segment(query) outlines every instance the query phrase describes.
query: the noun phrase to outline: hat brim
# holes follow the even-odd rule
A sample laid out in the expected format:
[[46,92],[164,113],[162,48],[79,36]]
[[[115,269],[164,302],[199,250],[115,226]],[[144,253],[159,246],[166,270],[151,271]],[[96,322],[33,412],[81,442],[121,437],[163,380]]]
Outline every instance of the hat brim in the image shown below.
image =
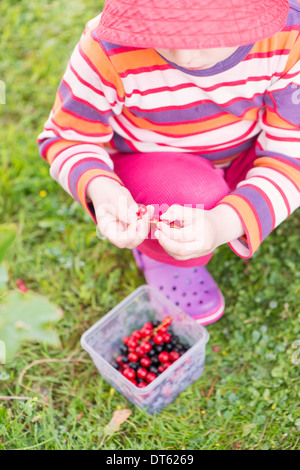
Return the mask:
[[177,5],[183,2],[177,2],[174,8],[174,1],[170,0],[161,1],[109,0],[105,5],[97,30],[97,35],[102,39],[116,44],[133,47],[172,49],[199,49],[242,46],[260,41],[276,34],[284,28],[289,10],[289,4],[287,0],[233,0],[229,2],[216,0],[210,4],[206,0],[190,1],[188,10],[183,11]]

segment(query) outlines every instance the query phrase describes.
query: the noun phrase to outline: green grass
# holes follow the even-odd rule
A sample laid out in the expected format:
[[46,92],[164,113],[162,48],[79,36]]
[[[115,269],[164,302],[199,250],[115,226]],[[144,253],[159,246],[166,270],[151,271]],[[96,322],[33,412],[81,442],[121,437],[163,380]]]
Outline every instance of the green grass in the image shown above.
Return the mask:
[[[0,6],[0,79],[6,81],[7,103],[0,106],[1,119],[0,136],[0,221],[17,223],[18,240],[6,263],[9,272],[11,288],[16,288],[16,278],[22,278],[32,291],[46,296],[63,309],[64,315],[56,326],[61,340],[61,348],[55,349],[36,343],[24,345],[18,356],[0,370],[0,395],[31,396],[32,400],[0,401],[0,448],[13,449],[226,449],[299,449],[300,410],[299,366],[292,363],[293,342],[300,338],[299,310],[300,280],[299,210],[269,236],[252,259],[246,263],[225,246],[218,249],[209,266],[226,297],[226,315],[218,322],[208,327],[209,335],[205,375],[154,418],[131,405],[102,379],[87,355],[81,363],[51,363],[38,365],[28,371],[24,383],[36,392],[25,390],[17,383],[21,372],[32,361],[50,358],[63,359],[76,350],[80,354],[80,337],[85,330],[145,281],[137,269],[130,250],[120,250],[107,242],[96,239],[94,225],[84,211],[50,178],[48,165],[38,156],[36,138],[49,114],[57,88],[71,52],[80,36],[86,21],[98,14],[99,2],[92,0],[2,0]],[[120,431],[109,438],[104,437],[103,430],[117,408],[131,408],[132,414]],[[32,399],[48,397],[50,408]],[[39,194],[42,189],[48,193],[43,199]],[[219,346],[221,352],[213,352],[212,346]],[[215,385],[208,400],[210,389],[217,376]]]

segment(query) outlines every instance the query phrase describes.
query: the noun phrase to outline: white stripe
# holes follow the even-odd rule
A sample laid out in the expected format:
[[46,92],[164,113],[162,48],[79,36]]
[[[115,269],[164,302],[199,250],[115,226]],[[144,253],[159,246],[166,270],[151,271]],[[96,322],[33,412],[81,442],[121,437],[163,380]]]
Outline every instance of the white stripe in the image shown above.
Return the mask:
[[267,178],[276,183],[281,189],[285,195],[287,199],[291,209],[291,213],[295,210],[300,207],[300,193],[292,182],[286,177],[282,174],[275,170],[269,168],[261,167],[255,167],[250,170],[247,175],[249,178],[257,176],[262,176]]
[[[270,138],[265,135],[265,131],[262,131],[258,137],[258,141],[264,150],[270,152],[280,153],[284,155],[288,156],[292,158],[300,158],[300,140],[297,142],[290,142],[282,140],[274,140]],[[289,131],[280,133],[282,138],[289,138]],[[272,128],[272,134],[274,134],[274,128]],[[298,132],[298,138],[300,138],[299,130]],[[277,136],[278,138],[278,133]]]
[[272,207],[274,211],[275,219],[275,228],[284,220],[288,217],[288,210],[281,194],[275,186],[271,183],[263,178],[252,177],[248,177],[249,172],[246,177],[247,179],[241,182],[237,185],[237,189],[250,184],[260,189],[270,200]]
[[69,67],[64,76],[64,80],[71,89],[73,95],[77,98],[86,102],[95,108],[104,112],[110,111],[112,109],[105,96],[102,96],[93,91],[92,89],[85,85],[81,83]]
[[113,170],[113,163],[105,150],[95,146],[87,144],[83,144],[81,145],[79,144],[74,147],[69,148],[60,153],[54,160],[51,166],[51,175],[54,179],[58,181],[59,175],[59,170],[64,161],[76,153],[76,154],[80,153],[83,154],[89,152],[90,156],[97,158],[105,163]]
[[[102,81],[98,73],[94,71],[84,59],[81,55],[79,51],[79,46],[77,45],[70,59],[70,63],[78,75],[83,78],[86,82],[90,83],[93,87],[100,91],[104,93],[109,103],[112,104],[117,101],[117,95],[116,91],[113,87],[105,85]],[[117,77],[117,72],[114,72],[116,75]],[[104,65],[107,67],[107,64]]]
[[[66,162],[62,168],[60,173],[58,177],[58,181],[61,186],[71,195],[71,193],[68,182],[69,175],[70,171],[75,164],[79,162],[83,162],[84,159],[94,157],[98,159],[98,155],[86,154],[80,154],[72,157],[68,160]],[[52,167],[49,174],[53,177],[52,171]]]

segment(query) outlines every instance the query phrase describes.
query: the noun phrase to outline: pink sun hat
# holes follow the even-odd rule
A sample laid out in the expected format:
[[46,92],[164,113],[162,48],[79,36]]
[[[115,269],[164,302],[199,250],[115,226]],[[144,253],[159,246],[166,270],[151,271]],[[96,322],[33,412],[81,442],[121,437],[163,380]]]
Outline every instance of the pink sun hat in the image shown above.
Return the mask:
[[212,1],[206,0],[106,0],[97,31],[97,35],[102,39],[116,44],[134,47],[172,49],[198,49],[228,47],[236,47],[254,43],[272,36],[281,31],[286,24],[289,8],[289,0],[216,0]]

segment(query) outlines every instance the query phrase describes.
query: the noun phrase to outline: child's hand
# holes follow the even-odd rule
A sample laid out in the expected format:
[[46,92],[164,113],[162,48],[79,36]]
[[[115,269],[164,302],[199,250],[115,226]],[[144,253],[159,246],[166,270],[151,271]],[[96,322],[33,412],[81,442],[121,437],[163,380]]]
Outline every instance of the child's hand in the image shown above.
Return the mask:
[[117,181],[104,177],[98,177],[89,184],[87,191],[87,196],[92,202],[94,206],[98,227],[102,235],[119,248],[127,248],[131,249],[135,248],[143,242],[147,237],[150,230],[150,226],[149,222],[155,209],[151,206],[147,206],[148,212],[139,220],[137,214],[139,207],[132,197],[128,189],[120,185]]
[[219,246],[229,242],[243,235],[244,230],[238,216],[233,209],[226,205],[220,205],[210,210],[197,209],[176,205],[172,205],[161,217],[161,219],[170,221],[179,220],[183,228],[172,228],[162,221],[157,224],[158,229],[154,234],[165,251],[177,260],[187,260],[192,258],[196,258],[210,254]]
[[196,258],[210,254],[214,249],[215,234],[211,219],[207,216],[209,211],[176,205],[172,205],[167,211],[161,215],[161,219],[170,221],[179,220],[183,228],[172,228],[167,223],[161,222],[157,223],[157,229],[154,234],[165,251],[174,258],[178,260],[187,260],[192,258]]

